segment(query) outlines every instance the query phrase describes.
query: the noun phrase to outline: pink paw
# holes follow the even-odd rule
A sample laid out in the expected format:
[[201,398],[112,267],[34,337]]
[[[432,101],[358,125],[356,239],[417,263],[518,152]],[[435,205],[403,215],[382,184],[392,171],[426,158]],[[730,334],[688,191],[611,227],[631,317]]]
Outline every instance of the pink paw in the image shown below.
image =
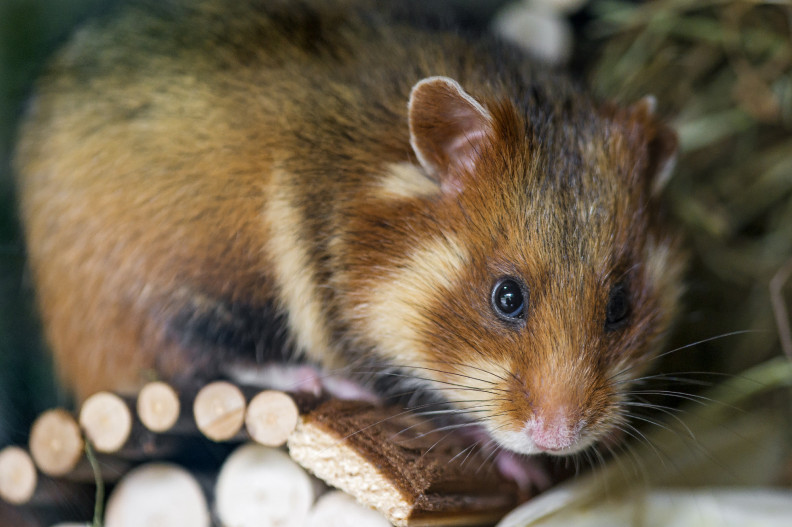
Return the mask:
[[255,369],[234,370],[231,376],[238,382],[245,384],[259,386],[263,388],[279,390],[289,392],[302,392],[311,394],[318,397],[324,392],[335,398],[350,400],[361,400],[376,403],[381,400],[374,393],[355,382],[343,377],[323,374],[318,368],[308,365],[267,364]]
[[531,491],[540,492],[545,490],[552,485],[551,477],[539,458],[516,453],[499,447],[484,428],[480,426],[465,429],[464,434],[474,442],[484,445],[483,449],[486,455],[491,453],[495,449],[499,449],[494,456],[495,464],[501,474],[507,479],[515,482],[523,493],[527,493]]
[[540,492],[545,490],[551,486],[552,482],[549,474],[537,458],[527,456],[518,454],[505,450],[501,450],[496,454],[495,461],[496,465],[500,473],[506,478],[515,482],[522,491],[536,490]]
[[382,401],[375,393],[355,382],[343,377],[335,376],[330,375],[323,378],[322,383],[325,391],[337,399],[350,400],[357,400],[370,402],[375,404]]
[[306,365],[291,365],[274,363],[259,366],[255,368],[247,367],[234,369],[228,372],[233,380],[242,384],[264,388],[289,392],[304,392],[319,396],[322,392],[321,376],[317,368]]

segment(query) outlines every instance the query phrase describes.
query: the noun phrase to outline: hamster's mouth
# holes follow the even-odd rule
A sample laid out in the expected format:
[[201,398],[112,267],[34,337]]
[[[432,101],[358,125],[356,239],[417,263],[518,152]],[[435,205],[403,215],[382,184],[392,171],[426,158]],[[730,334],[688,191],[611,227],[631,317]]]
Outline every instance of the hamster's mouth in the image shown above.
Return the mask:
[[[545,437],[532,430],[532,425],[529,421],[519,431],[509,431],[491,427],[487,430],[491,437],[503,447],[518,454],[531,455],[544,454],[562,457],[577,454],[590,447],[596,442],[596,438],[591,435],[581,433],[586,424],[582,422],[576,424],[575,429],[568,433],[557,433],[556,436]],[[535,441],[535,437],[541,437],[543,442]]]
[[477,425],[471,428],[466,428],[464,434],[470,441],[482,445],[486,458],[490,459],[503,477],[516,483],[520,489],[534,493],[541,492],[571,476],[568,462],[558,462],[566,456],[577,454],[595,442],[587,438],[584,443],[578,443],[567,448],[551,451],[537,447],[523,432],[492,433],[483,425]]

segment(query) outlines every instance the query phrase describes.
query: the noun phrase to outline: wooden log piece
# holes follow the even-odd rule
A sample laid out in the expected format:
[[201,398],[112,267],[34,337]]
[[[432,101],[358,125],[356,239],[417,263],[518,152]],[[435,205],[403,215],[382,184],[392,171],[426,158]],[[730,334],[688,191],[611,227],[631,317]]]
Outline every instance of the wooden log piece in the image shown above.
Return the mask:
[[257,527],[262,526],[303,527],[314,498],[313,483],[307,473],[281,450],[251,443],[239,447],[226,461],[220,471],[215,488],[215,509],[222,525],[232,527]]
[[391,523],[379,512],[363,505],[347,494],[338,490],[328,492],[320,497],[310,512],[305,527],[390,527]]
[[32,497],[36,488],[38,478],[36,469],[32,460],[28,453],[21,448],[14,446],[9,446],[0,451],[0,498],[10,503],[20,505],[28,502]]
[[343,490],[365,505],[380,510],[395,526],[452,526],[493,524],[519,503],[519,490],[513,482],[505,480],[480,451],[462,456],[457,455],[470,445],[457,436],[433,430],[432,426],[397,407],[383,408],[362,402],[331,400],[302,418],[287,442],[293,459],[328,484]]
[[161,382],[152,382],[145,385],[138,394],[136,410],[141,423],[150,431],[160,433],[167,432],[175,425],[180,414],[181,406],[177,392],[168,384]]
[[139,467],[128,473],[115,488],[107,502],[104,523],[105,527],[150,527],[154,526],[173,527],[210,527],[210,516],[208,506],[202,490],[195,478],[184,469],[176,465],[165,463],[150,463]]
[[231,439],[240,432],[245,417],[246,403],[244,395],[238,387],[225,381],[217,381],[207,385],[199,391],[195,398],[193,408],[194,419],[199,430],[207,437],[215,441],[223,441]]
[[113,453],[121,449],[129,438],[132,428],[132,417],[129,407],[119,396],[108,392],[99,392],[87,398],[82,405],[79,416],[79,422],[87,437],[98,452]]
[[277,447],[282,446],[296,426],[299,418],[298,409],[294,401],[290,396],[283,392],[271,390],[267,390],[257,394],[249,403],[245,417],[246,428],[251,439],[264,446]]
[[36,465],[43,473],[55,477],[64,475],[73,470],[82,456],[84,447],[82,436],[78,425],[70,413],[62,409],[53,409],[45,412],[38,417],[32,426],[29,438],[29,450]]

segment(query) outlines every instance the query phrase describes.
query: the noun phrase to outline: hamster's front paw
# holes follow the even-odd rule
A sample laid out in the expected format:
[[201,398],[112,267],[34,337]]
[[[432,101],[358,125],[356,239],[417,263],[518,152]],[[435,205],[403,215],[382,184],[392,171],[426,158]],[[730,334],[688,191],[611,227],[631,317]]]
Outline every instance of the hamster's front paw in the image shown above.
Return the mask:
[[326,394],[333,398],[348,400],[361,400],[376,403],[380,402],[380,398],[371,391],[355,381],[341,376],[327,374],[315,366],[304,364],[291,364],[273,363],[254,368],[238,368],[232,371],[231,375],[234,380],[243,384],[288,392],[300,392],[312,394],[317,397]]
[[541,492],[547,489],[551,486],[552,482],[550,475],[538,458],[519,454],[506,450],[501,449],[495,456],[495,463],[500,473],[506,478],[515,482],[523,492],[531,491],[535,493]]

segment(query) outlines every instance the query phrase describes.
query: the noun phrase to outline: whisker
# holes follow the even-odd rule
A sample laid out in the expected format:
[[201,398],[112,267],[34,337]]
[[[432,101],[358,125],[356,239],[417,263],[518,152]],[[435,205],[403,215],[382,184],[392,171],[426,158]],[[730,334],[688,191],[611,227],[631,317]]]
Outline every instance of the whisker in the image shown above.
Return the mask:
[[433,444],[424,452],[421,455],[422,459],[425,456],[442,441],[445,440],[448,436],[452,434],[454,430],[450,431],[444,435]]
[[662,405],[658,405],[650,403],[634,402],[629,402],[621,403],[625,406],[631,406],[649,408],[663,413],[676,420],[680,426],[684,428],[690,436],[691,438],[695,439],[695,435],[690,428],[676,413],[681,413],[683,410]]
[[712,404],[716,404],[741,413],[745,413],[745,410],[721,401],[705,396],[670,390],[634,390],[625,392],[625,395],[633,396],[644,395],[654,395],[680,399],[703,405]]
[[664,468],[666,468],[666,462],[669,462],[675,469],[680,470],[673,457],[662,451],[659,446],[656,445],[634,426],[628,423],[623,425],[638,434],[643,438],[645,443],[655,454]]
[[465,457],[460,464],[460,466],[464,464],[465,461],[475,448],[481,441],[477,440],[470,445],[459,452],[452,457],[448,462],[449,465],[454,462],[458,457],[462,455],[466,452],[468,453]]
[[[425,437],[429,435],[437,432],[441,432],[451,430],[451,431],[463,428],[469,428],[467,427],[477,426],[477,423],[471,422],[466,422],[464,423],[460,423],[438,427],[426,432],[420,434],[414,437],[417,439]],[[392,438],[398,435],[412,427],[408,427],[408,428],[392,436]]]
[[[465,404],[480,404],[484,407],[495,406],[495,403],[490,399],[485,400],[481,399],[465,399],[463,400],[448,400],[440,401],[436,403],[425,403],[428,404],[441,405],[454,404],[462,405]],[[420,408],[420,406],[406,406],[406,408]]]
[[[496,384],[495,382],[455,372],[449,372],[451,371],[437,369],[421,366],[416,366],[412,365],[414,366],[409,366],[410,369],[415,369],[429,371],[466,378],[472,380],[478,381],[492,385]],[[499,389],[502,391],[508,391],[503,389]]]
[[632,413],[626,413],[627,417],[631,419],[640,421],[651,424],[669,432],[673,432],[673,429],[659,422],[646,417],[642,416]]
[[[643,483],[645,487],[648,483],[648,477],[643,460],[630,448],[623,444],[618,447],[619,453],[615,452],[611,446],[606,446],[609,452],[618,465],[620,470],[624,476],[625,480],[632,480],[638,477]],[[625,467],[628,459],[623,455],[625,452],[631,462],[628,465],[632,470],[633,477],[630,477],[629,472]]]
[[762,333],[762,330],[748,329],[744,330],[738,330],[721,334],[703,339],[673,349],[659,354],[659,355],[654,356],[652,360],[655,360],[679,351],[709,342],[721,339],[750,333]]
[[[492,376],[504,382],[508,382],[507,379],[495,373],[476,366],[458,361],[450,361],[443,359],[424,359],[428,362],[436,362],[444,364],[448,364],[456,366],[461,366],[466,368],[470,368]],[[506,371],[511,377],[516,379],[516,375],[510,371]]]
[[477,475],[481,471],[486,464],[491,462],[494,456],[500,452],[503,448],[498,443],[493,441],[495,446],[489,454],[484,458],[479,466],[475,472]]
[[[443,380],[436,380],[418,377],[417,378],[428,382],[437,383],[465,390],[491,394],[492,395],[500,395],[489,389],[468,386],[461,384]],[[417,376],[392,372],[356,372],[359,373],[367,373],[375,375],[389,376],[414,380]],[[506,394],[510,391],[504,389],[496,388],[493,390]]]
[[[725,338],[751,333],[760,333],[764,331],[760,330],[746,329],[748,330],[738,330],[717,335],[696,341],[650,357],[649,361],[656,361],[661,358],[674,353],[709,342]],[[623,375],[638,366],[638,363],[633,363],[614,374],[608,378],[608,382],[609,382],[618,377]]]
[[485,413],[489,411],[489,407],[493,406],[492,404],[488,407],[477,409],[459,409],[437,410],[422,412],[415,413],[414,415],[419,416],[444,415],[457,415],[461,414],[464,415],[476,413]]
[[663,373],[638,377],[634,379],[625,379],[614,382],[609,385],[614,386],[618,386],[623,384],[636,383],[641,383],[645,381],[661,380],[677,382],[681,384],[694,385],[706,387],[714,386],[714,382],[697,379],[690,379],[681,376],[684,375],[704,375],[728,377],[729,379],[735,375],[716,373],[718,372],[676,372],[674,373]]

